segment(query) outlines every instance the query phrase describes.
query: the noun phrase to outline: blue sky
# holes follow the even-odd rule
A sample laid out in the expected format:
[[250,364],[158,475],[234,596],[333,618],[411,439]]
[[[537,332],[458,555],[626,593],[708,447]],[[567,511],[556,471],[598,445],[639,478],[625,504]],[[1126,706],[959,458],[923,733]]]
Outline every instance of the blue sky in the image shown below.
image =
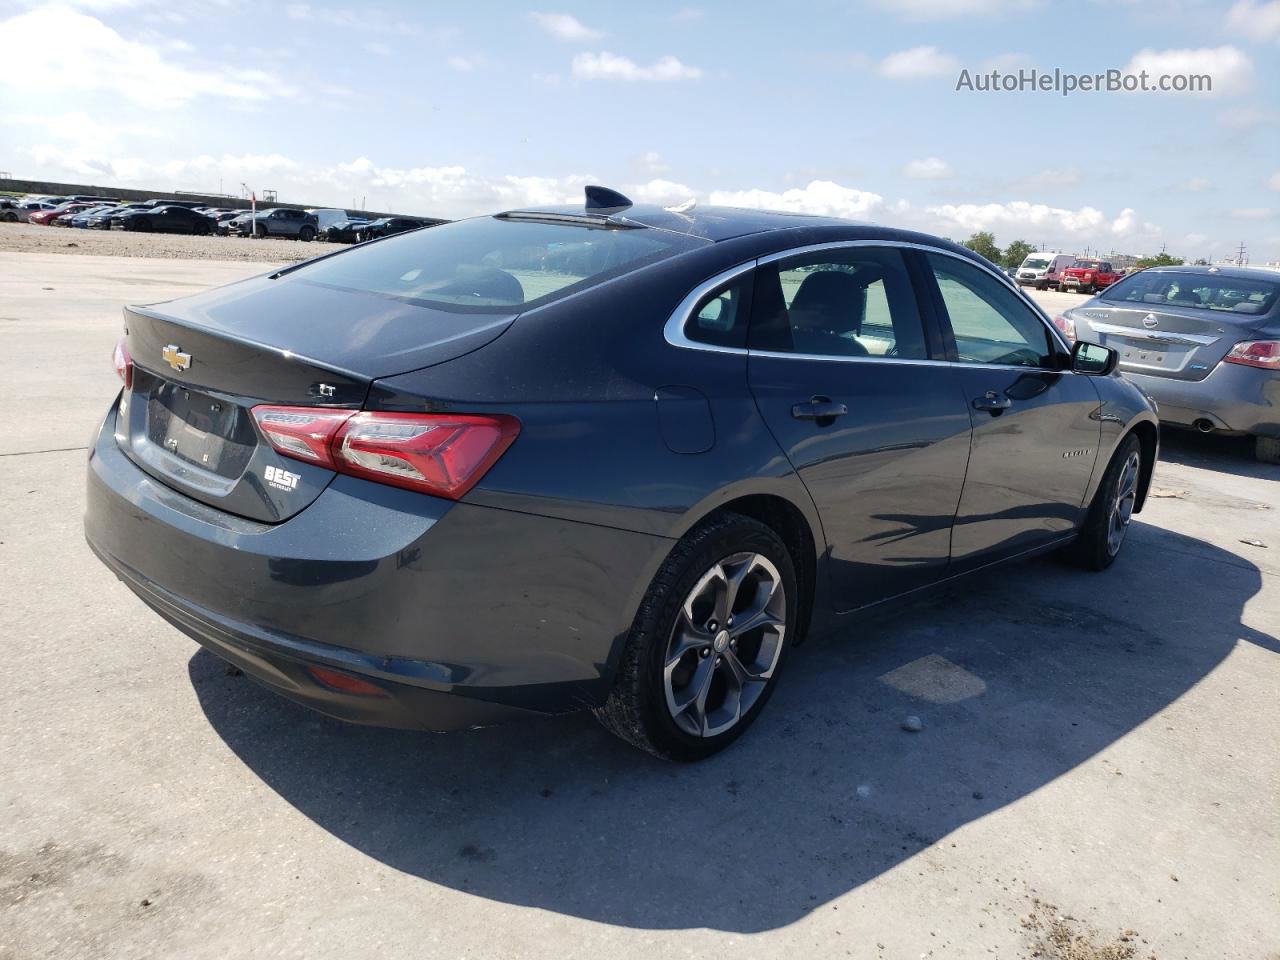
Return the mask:
[[[643,200],[716,202],[807,210],[918,228],[958,238],[989,228],[1002,246],[1017,237],[1075,252],[1085,248],[1220,257],[1246,242],[1253,262],[1280,261],[1280,0],[1173,0],[1163,3],[1026,0],[811,0],[807,3],[375,3],[370,5],[232,0],[189,4],[126,0],[47,4],[9,1],[0,10],[0,168],[20,176],[173,189],[275,188],[283,200],[453,216],[580,198],[583,182],[604,182]],[[1086,73],[1146,67],[1157,73],[1209,73],[1214,93],[957,93],[959,71],[1038,69]]]

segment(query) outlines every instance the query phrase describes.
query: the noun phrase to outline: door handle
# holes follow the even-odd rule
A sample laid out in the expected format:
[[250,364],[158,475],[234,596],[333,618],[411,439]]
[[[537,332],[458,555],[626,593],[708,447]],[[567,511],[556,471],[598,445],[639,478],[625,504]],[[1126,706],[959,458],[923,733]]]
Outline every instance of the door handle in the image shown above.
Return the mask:
[[987,411],[996,416],[1001,412],[1012,407],[1012,400],[1008,397],[995,391],[987,391],[984,395],[973,400],[972,404],[975,409]]
[[792,415],[795,419],[816,421],[821,425],[828,425],[838,417],[848,413],[848,408],[845,404],[833,401],[829,397],[821,396],[812,396],[808,402],[793,404]]

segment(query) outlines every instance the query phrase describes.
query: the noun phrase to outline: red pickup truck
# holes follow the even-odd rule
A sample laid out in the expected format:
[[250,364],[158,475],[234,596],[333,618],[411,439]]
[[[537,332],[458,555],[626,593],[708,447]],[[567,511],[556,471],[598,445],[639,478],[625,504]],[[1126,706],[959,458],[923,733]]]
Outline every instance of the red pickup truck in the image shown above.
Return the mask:
[[1072,290],[1083,293],[1092,293],[1107,287],[1121,278],[1122,274],[1114,271],[1111,263],[1094,259],[1076,259],[1072,266],[1065,270],[1060,277],[1059,286],[1061,290]]

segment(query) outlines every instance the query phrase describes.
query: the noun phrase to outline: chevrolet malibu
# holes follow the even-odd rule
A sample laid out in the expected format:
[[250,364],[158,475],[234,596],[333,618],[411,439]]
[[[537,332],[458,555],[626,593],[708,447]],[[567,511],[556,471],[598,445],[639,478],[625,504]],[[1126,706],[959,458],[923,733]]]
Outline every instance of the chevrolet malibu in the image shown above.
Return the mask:
[[732,743],[766,707],[791,648],[811,633],[845,627],[867,607],[1016,559],[1060,549],[1094,571],[1111,565],[1146,494],[1158,448],[1158,423],[1148,398],[1116,373],[1113,349],[1067,341],[1009,279],[967,249],[927,235],[824,218],[740,210],[635,208],[620,193],[589,187],[584,206],[507,212],[396,235],[170,303],[129,307],[114,363],[124,383],[90,449],[86,537],[97,554],[155,613],[282,695],[348,721],[441,731],[590,707],[612,733],[662,758],[701,759]]

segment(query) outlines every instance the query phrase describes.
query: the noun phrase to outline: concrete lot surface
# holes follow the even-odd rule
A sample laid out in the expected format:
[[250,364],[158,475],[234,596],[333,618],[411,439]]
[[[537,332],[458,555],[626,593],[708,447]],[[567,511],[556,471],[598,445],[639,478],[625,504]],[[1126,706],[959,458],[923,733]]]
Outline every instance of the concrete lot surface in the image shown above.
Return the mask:
[[[627,748],[583,716],[443,737],[348,727],[303,710],[236,675],[145,608],[92,557],[81,536],[85,440],[118,388],[110,363],[122,303],[164,299],[265,269],[263,265],[0,253],[0,398],[8,415],[0,441],[0,638],[7,678],[0,700],[0,958],[494,957],[1241,958],[1280,958],[1280,469],[1253,463],[1240,443],[1167,434],[1153,497],[1112,570],[1088,575],[1047,558],[973,579],[949,593],[854,624],[845,635],[800,647],[760,723],[728,753],[698,766],[663,765]],[[919,734],[900,729],[907,714],[924,720]]]

